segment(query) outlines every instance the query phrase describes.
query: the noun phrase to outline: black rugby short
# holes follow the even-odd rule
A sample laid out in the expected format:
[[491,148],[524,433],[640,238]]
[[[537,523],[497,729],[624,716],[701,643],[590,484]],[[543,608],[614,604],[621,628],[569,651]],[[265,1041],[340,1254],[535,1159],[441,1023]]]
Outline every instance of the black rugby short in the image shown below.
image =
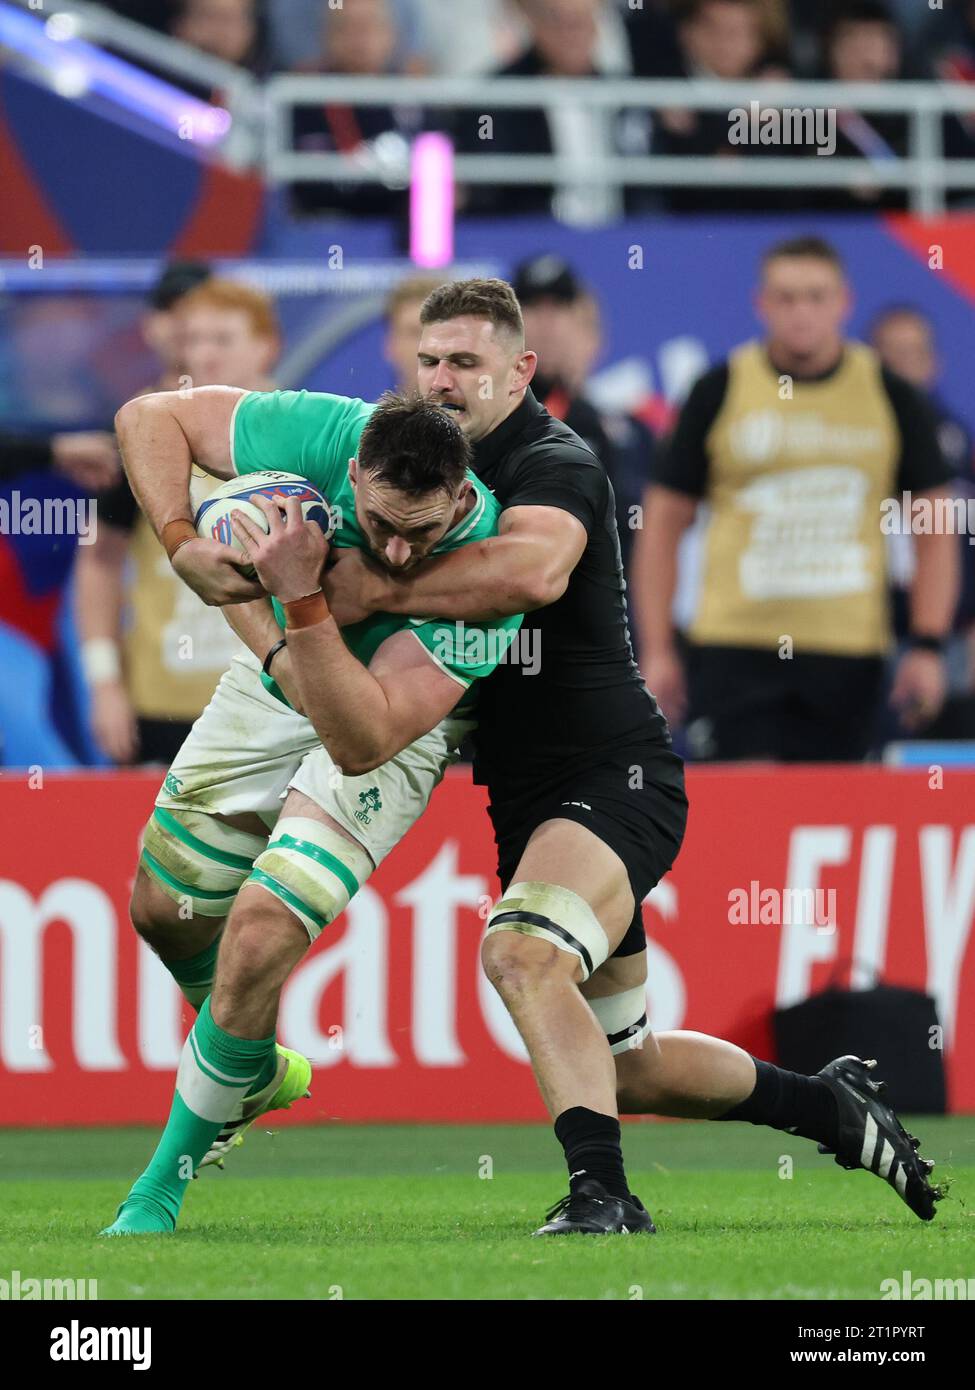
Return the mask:
[[771,760],[788,762],[863,761],[872,746],[882,702],[885,661],[877,656],[860,657],[798,652],[789,660],[779,659],[778,651],[688,644],[689,714],[687,728],[689,746],[693,757],[709,761]]
[[588,828],[617,854],[625,865],[635,902],[634,919],[613,955],[624,956],[642,952],[646,944],[641,905],[646,894],[672,866],[683,840],[688,808],[681,759],[666,744],[640,744],[610,753],[599,765],[579,768],[566,767],[536,781],[529,787],[503,787],[491,782],[489,807],[498,853],[498,875],[504,890],[510,884],[530,838],[539,825],[553,818],[570,819]]

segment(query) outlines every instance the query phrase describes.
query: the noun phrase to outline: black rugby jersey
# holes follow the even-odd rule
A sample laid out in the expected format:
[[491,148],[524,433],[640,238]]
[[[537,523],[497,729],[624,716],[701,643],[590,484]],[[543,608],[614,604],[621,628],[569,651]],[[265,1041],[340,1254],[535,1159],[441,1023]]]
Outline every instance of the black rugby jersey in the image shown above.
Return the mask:
[[[530,390],[514,412],[474,447],[474,470],[493,492],[503,509],[524,505],[558,507],[576,517],[587,531],[587,545],[560,599],[527,615],[515,646],[519,660],[505,660],[480,684],[474,766],[474,780],[502,790],[603,760],[612,750],[649,743],[670,744],[667,725],[638,670],[630,641],[613,490],[602,464],[577,434],[543,409]],[[537,661],[537,674],[528,674]]]

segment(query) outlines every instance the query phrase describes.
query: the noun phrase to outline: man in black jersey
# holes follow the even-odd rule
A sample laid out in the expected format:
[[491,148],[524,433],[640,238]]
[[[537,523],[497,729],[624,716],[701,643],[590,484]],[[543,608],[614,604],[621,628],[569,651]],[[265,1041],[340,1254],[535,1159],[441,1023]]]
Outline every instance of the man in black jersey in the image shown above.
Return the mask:
[[421,312],[418,385],[455,418],[474,444],[474,467],[504,507],[498,536],[425,563],[422,573],[399,578],[382,573],[356,553],[341,555],[324,580],[330,608],[342,626],[375,611],[439,614],[463,623],[523,611],[530,638],[521,649],[541,654],[537,675],[504,662],[482,683],[475,740],[474,779],[488,786],[503,894],[490,916],[482,961],[523,1037],[569,1168],[570,1191],[537,1234],[654,1231],[649,1214],[629,1191],[622,1160],[618,1111],[747,1120],[795,1132],[826,1145],[842,1164],[880,1171],[921,1218],[933,1216],[935,1195],[909,1140],[858,1059],[842,1058],[813,1078],[785,1072],[728,1043],[696,1033],[651,1034],[645,1017],[646,943],[641,911],[642,899],[673,863],[682,841],[687,809],[681,760],[672,752],[667,725],[636,668],[630,645],[611,486],[599,461],[574,433],[539,406],[530,389],[536,354],[525,350],[520,308],[510,286],[499,280],[469,280],[441,286],[428,297]]

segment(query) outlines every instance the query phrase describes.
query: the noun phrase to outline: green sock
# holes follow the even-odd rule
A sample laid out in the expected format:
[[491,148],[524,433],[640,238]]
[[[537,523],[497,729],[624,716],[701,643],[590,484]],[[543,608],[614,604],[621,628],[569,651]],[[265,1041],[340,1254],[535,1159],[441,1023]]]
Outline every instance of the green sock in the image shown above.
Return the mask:
[[175,1225],[187,1184],[218,1134],[243,1097],[268,1085],[277,1065],[274,1035],[260,1040],[238,1039],[217,1026],[211,1017],[209,1000],[205,1000],[184,1046],[177,1075],[176,1092],[167,1125],[149,1165],[133,1186],[125,1205],[134,1202],[165,1213]]
[[189,1004],[197,1013],[212,990],[221,933],[219,933],[212,942],[198,954],[189,958],[175,961],[162,959],[162,962],[176,981]]

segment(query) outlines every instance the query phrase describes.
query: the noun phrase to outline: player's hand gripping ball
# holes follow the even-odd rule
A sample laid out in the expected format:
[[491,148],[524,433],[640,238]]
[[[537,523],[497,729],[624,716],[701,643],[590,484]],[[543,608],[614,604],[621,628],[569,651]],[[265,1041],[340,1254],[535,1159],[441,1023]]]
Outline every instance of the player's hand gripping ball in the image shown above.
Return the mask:
[[[335,530],[335,519],[325,496],[306,479],[296,474],[280,471],[267,471],[253,473],[224,482],[201,503],[194,516],[197,533],[201,538],[219,541],[243,552],[245,547],[232,529],[232,515],[236,510],[267,534],[270,528],[268,518],[254,500],[259,496],[281,506],[286,499],[293,498],[300,503],[303,519],[313,521],[319,525],[326,539],[330,539]],[[248,578],[257,577],[254,565],[241,563],[241,572]]]

